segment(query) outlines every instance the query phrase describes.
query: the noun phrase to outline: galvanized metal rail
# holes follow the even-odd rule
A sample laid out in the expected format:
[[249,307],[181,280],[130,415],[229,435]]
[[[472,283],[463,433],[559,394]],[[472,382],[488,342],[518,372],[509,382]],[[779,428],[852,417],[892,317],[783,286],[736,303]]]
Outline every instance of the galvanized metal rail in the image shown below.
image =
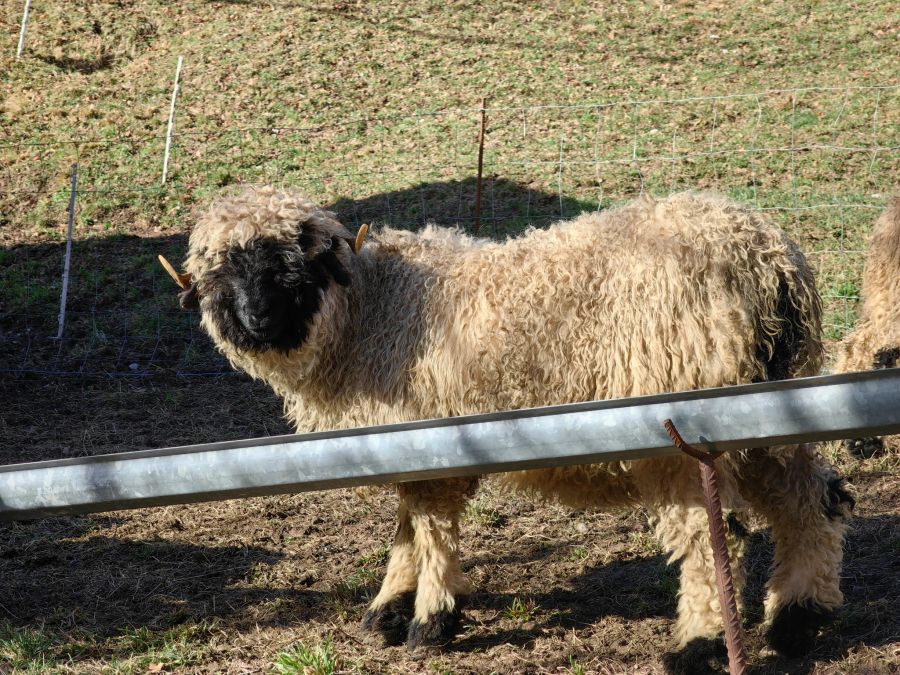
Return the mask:
[[357,429],[226,442],[14,465],[0,467],[0,521],[13,520],[364,485],[450,477],[524,469],[650,457],[677,452],[662,426],[663,420],[672,419],[686,441],[701,449],[725,451],[778,444],[900,433],[900,368],[876,371],[578,404]]

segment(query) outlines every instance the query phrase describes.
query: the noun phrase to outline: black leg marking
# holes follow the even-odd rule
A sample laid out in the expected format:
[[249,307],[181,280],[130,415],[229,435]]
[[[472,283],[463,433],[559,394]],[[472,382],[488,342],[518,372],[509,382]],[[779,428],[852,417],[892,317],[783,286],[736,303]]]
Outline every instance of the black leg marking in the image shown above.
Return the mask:
[[414,611],[415,592],[409,591],[396,597],[375,610],[369,610],[362,619],[361,628],[366,631],[381,633],[387,645],[395,646],[402,644],[406,638],[409,627]]
[[407,646],[411,651],[420,646],[441,646],[452,640],[459,630],[463,613],[464,598],[456,598],[456,603],[453,610],[443,610],[433,615],[424,623],[414,619],[409,628]]
[[730,533],[739,539],[744,540],[748,538],[750,533],[739,517],[736,512],[733,511],[728,513],[726,520],[726,524]]
[[770,646],[780,654],[792,658],[801,656],[810,651],[820,628],[829,622],[832,613],[813,602],[806,606],[796,603],[792,603],[780,609],[767,633],[767,640]]
[[873,363],[873,369],[883,369],[896,367],[900,361],[900,347],[894,347],[890,348],[886,347],[876,352]]
[[867,438],[849,440],[845,441],[845,447],[848,454],[853,458],[859,460],[869,459],[874,456],[880,453],[884,446],[881,437],[871,437]]
[[665,653],[662,658],[664,669],[669,675],[706,675],[727,673],[727,649],[723,638],[720,636],[715,638],[698,637],[689,641],[685,647],[677,651]]
[[850,511],[855,507],[855,501],[851,495],[844,489],[842,478],[835,477],[829,480],[827,484],[827,489],[822,498],[823,506],[825,514],[830,520],[834,520],[848,516]]

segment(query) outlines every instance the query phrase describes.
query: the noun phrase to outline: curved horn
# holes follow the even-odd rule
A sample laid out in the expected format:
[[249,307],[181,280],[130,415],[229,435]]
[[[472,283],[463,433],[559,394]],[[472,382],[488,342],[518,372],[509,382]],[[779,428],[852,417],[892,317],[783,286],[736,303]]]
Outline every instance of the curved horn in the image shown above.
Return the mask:
[[359,254],[361,248],[364,240],[368,232],[369,228],[368,224],[362,224],[358,231],[353,248],[355,254]]
[[160,255],[158,257],[160,263],[167,272],[183,290],[187,290],[190,288],[192,281],[192,275],[188,273],[178,273],[172,265],[167,260],[164,256]]

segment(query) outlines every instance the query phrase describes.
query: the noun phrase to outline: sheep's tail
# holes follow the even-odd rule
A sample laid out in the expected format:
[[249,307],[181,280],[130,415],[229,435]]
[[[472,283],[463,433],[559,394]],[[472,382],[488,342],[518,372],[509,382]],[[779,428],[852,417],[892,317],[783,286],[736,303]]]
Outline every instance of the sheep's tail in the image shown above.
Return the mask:
[[775,306],[775,321],[762,327],[768,338],[760,341],[759,357],[764,367],[766,380],[779,380],[818,374],[823,362],[824,350],[821,337],[822,302],[816,287],[813,274],[804,255],[796,246],[792,245],[786,264],[778,266],[778,291]]

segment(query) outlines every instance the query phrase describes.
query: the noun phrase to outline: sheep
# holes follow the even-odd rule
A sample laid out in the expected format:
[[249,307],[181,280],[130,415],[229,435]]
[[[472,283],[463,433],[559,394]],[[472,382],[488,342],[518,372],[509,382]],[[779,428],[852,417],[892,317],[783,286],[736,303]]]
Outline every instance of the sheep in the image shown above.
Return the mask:
[[[842,340],[834,370],[839,373],[896,367],[900,366],[900,197],[893,199],[874,225],[864,270],[859,318],[854,330]],[[848,453],[858,459],[867,459],[886,447],[900,450],[900,435],[847,440],[845,445]]]
[[[327,430],[779,379],[817,373],[822,360],[821,305],[809,266],[799,249],[767,218],[715,195],[684,193],[657,200],[646,197],[614,210],[587,214],[498,243],[430,224],[417,233],[384,227],[363,245],[333,216],[296,191],[253,186],[213,203],[191,230],[182,305],[201,309],[201,325],[233,366],[270,385],[283,400],[285,413],[298,431]],[[808,650],[823,620],[843,601],[838,585],[845,524],[852,502],[833,469],[805,445],[732,453],[720,461],[721,494],[729,510],[754,509],[771,523],[776,550],[766,603],[769,643],[788,655]],[[581,509],[646,505],[670,559],[682,562],[674,649],[665,662],[672,671],[693,672],[707,650],[721,647],[721,624],[710,543],[695,461],[677,457],[509,473],[496,478],[504,485]],[[361,628],[381,634],[388,644],[439,645],[452,638],[471,587],[459,564],[459,521],[479,478],[399,483],[398,526],[382,587],[368,608]],[[731,544],[739,586],[741,541],[735,536]]]

